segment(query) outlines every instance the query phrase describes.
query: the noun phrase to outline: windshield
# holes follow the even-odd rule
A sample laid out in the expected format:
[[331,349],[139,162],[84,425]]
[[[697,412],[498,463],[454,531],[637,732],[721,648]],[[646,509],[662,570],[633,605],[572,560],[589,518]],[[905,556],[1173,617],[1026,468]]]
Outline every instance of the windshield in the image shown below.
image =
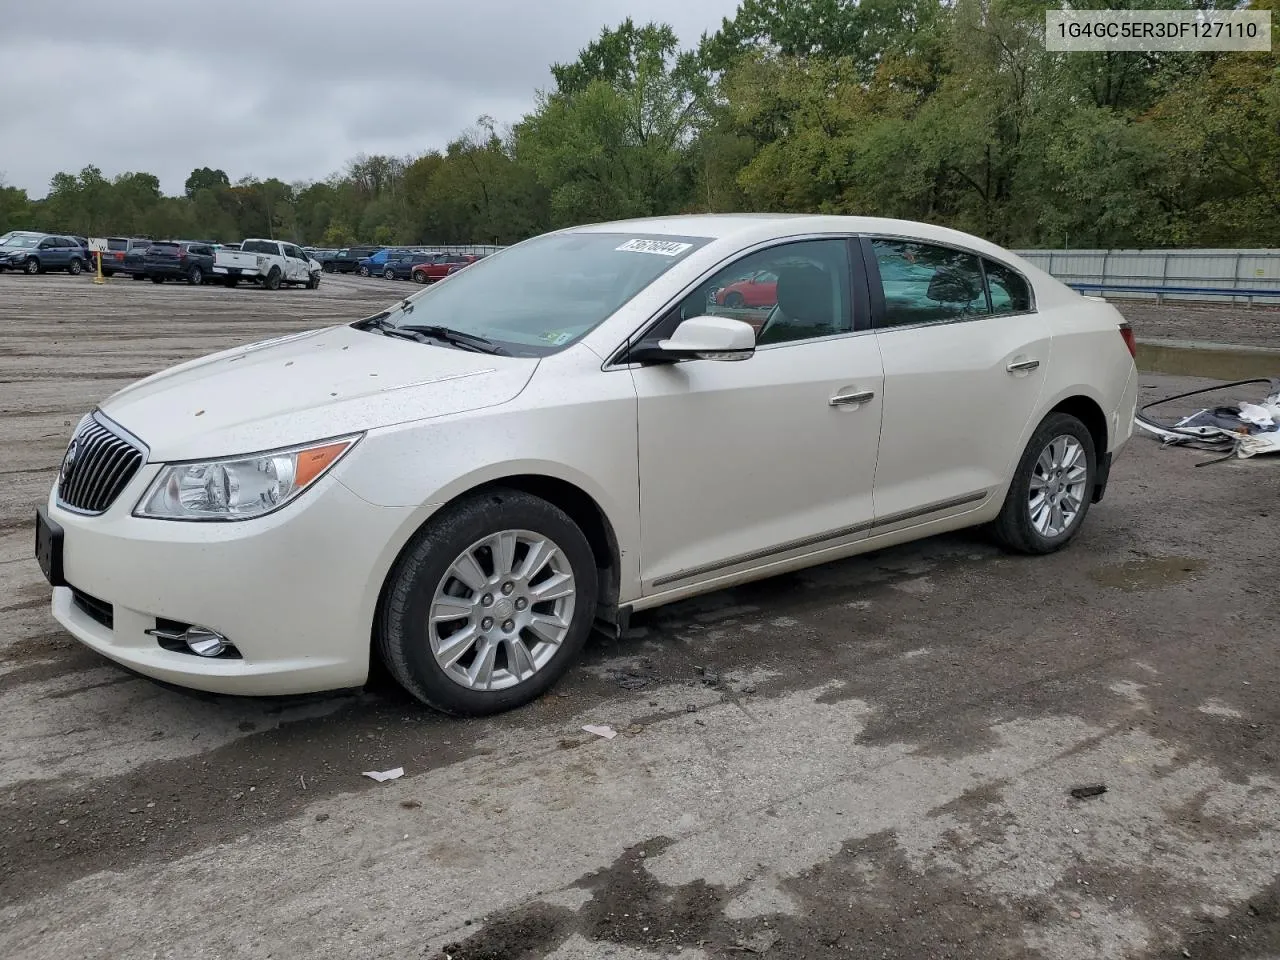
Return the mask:
[[29,235],[16,234],[7,236],[0,243],[0,245],[17,248],[34,248],[39,242],[42,236],[38,235],[33,236]]
[[710,238],[581,232],[541,236],[480,260],[410,298],[390,313],[389,321],[398,326],[438,325],[492,340],[520,356],[543,356],[571,344],[601,323],[639,292],[695,250],[710,242]]

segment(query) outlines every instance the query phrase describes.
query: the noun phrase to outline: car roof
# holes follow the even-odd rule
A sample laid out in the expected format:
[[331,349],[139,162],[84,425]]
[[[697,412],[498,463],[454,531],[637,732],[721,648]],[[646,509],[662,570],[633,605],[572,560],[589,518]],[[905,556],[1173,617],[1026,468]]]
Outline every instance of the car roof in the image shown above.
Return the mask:
[[1009,252],[979,237],[946,227],[921,222],[873,217],[785,213],[729,213],[666,216],[590,224],[568,228],[562,232],[634,233],[708,238],[712,240],[735,238],[753,242],[811,233],[862,233],[909,237],[959,245],[1008,256]]

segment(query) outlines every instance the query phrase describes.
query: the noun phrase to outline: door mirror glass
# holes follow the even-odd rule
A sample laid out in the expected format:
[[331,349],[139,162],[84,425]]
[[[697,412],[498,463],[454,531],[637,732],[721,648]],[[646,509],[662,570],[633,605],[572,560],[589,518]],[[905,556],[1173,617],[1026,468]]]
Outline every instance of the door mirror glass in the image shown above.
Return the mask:
[[738,361],[748,359],[753,355],[755,347],[755,332],[749,323],[723,316],[699,316],[685,320],[679,324],[670,337],[636,349],[630,356],[631,362],[652,363],[666,363],[695,359]]

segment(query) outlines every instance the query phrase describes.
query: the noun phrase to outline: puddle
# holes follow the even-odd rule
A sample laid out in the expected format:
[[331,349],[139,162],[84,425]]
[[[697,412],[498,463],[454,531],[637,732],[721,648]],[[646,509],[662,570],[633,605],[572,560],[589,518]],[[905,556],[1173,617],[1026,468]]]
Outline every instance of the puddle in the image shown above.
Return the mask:
[[1204,560],[1184,557],[1158,557],[1127,561],[1096,568],[1089,574],[1099,584],[1127,591],[1137,591],[1171,585],[1187,580],[1204,566]]
[[1261,347],[1244,347],[1225,344],[1190,341],[1138,341],[1136,363],[1141,372],[1192,376],[1229,381],[1261,377],[1280,377],[1280,350]]

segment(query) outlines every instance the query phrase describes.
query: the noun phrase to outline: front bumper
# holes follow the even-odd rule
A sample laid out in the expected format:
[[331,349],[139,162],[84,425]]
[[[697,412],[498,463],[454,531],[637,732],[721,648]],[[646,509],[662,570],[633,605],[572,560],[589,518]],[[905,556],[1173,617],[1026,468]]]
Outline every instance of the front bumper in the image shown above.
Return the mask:
[[[393,542],[409,511],[370,505],[330,476],[276,513],[246,522],[210,523],[146,520],[131,516],[132,509],[160,466],[148,463],[105,514],[88,517],[58,506],[55,489],[48,502],[49,517],[63,529],[62,569],[67,584],[53,589],[52,614],[78,640],[101,654],[141,674],[186,687],[226,694],[285,695],[360,686],[367,679],[372,625],[389,543]],[[236,659],[208,658],[164,648],[147,630],[157,628],[159,619],[207,627],[229,638],[242,656]],[[106,622],[101,603],[109,606],[109,626]]]

